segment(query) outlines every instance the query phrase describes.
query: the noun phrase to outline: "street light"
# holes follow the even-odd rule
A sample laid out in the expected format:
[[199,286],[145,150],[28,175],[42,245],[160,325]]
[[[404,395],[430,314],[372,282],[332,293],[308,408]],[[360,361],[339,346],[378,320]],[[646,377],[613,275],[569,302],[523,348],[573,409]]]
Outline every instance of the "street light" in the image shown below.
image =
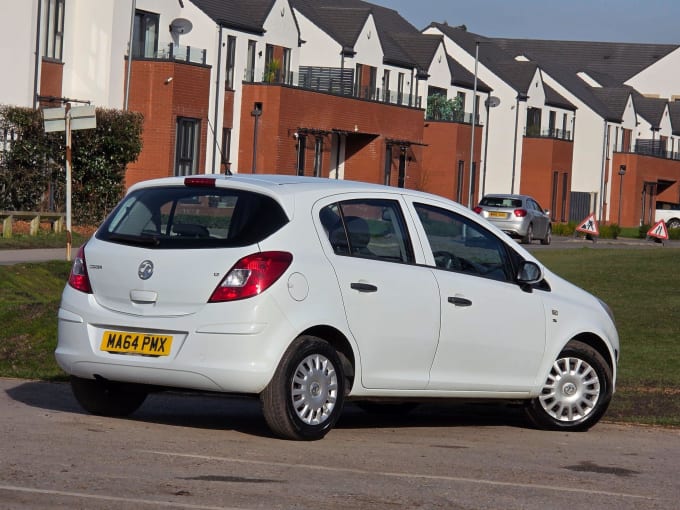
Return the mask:
[[619,197],[618,210],[618,226],[621,227],[621,215],[622,201],[622,197],[623,179],[626,172],[626,165],[620,165],[618,173],[620,177]]
[[474,153],[475,133],[477,109],[476,107],[477,103],[477,86],[478,72],[479,46],[480,42],[476,39],[475,44],[475,61],[474,70],[473,93],[473,106],[471,124],[471,137],[470,160],[469,184],[468,205],[469,209],[473,207],[474,180],[473,172],[474,166]]

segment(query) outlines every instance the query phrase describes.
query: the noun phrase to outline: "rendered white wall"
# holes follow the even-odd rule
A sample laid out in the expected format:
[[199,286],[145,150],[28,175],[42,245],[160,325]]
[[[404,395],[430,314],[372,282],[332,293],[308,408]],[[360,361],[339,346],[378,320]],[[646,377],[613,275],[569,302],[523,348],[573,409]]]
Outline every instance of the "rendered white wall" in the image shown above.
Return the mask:
[[664,98],[671,100],[674,96],[680,98],[680,74],[677,69],[680,69],[680,46],[675,50],[627,81],[626,84],[631,86],[643,94],[657,95]]
[[0,54],[7,73],[0,82],[0,104],[32,107],[34,103],[33,95],[34,91],[34,82],[36,31],[38,0],[0,0],[0,10],[3,20],[8,20],[4,25],[4,33],[0,40]]

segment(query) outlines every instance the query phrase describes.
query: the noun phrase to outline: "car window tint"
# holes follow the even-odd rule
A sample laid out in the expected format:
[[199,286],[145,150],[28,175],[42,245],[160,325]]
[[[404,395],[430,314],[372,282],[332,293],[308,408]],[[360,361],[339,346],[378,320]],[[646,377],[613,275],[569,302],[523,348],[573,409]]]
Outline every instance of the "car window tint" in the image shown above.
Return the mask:
[[511,279],[512,272],[503,243],[499,238],[476,223],[460,215],[448,210],[424,204],[415,204],[415,208],[428,239],[436,267],[444,269],[502,281],[506,281]]
[[246,246],[263,240],[287,223],[288,219],[280,205],[273,198],[255,193],[221,188],[160,187],[140,189],[128,195],[107,219],[97,233],[98,238],[114,242],[161,248],[198,248]]
[[521,199],[505,197],[486,196],[480,201],[480,205],[483,206],[505,208],[513,208],[522,207],[522,203]]
[[318,215],[336,255],[363,257],[393,262],[414,263],[413,251],[399,203],[392,200],[367,199],[365,200],[350,200],[332,204],[323,208]]

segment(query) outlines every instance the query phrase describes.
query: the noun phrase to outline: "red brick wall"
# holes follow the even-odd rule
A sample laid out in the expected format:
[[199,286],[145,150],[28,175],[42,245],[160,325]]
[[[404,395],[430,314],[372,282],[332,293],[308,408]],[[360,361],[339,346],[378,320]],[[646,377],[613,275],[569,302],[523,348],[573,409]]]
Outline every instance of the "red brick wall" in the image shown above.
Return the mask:
[[[545,208],[550,208],[552,201],[552,192],[553,174],[557,171],[561,176],[564,172],[568,174],[568,190],[571,186],[573,143],[569,141],[546,138],[537,138],[525,137],[523,143],[520,185],[520,193],[531,195]],[[558,187],[557,205],[562,203],[562,186],[560,180]],[[567,196],[567,205],[570,200]],[[568,218],[568,209],[566,214]]]
[[[40,85],[39,95],[44,96],[53,96],[58,98],[62,97],[63,67],[63,63],[50,61],[46,60],[42,60],[41,68]],[[59,103],[41,102],[42,105],[48,107],[57,107],[62,105]]]
[[[263,111],[258,121],[256,173],[271,173],[294,174],[296,170],[297,141],[292,135],[300,128],[310,131],[307,141],[305,174],[312,175],[314,167],[314,131],[323,131],[324,144],[322,176],[326,177],[336,156],[331,150],[334,129],[348,134],[345,158],[345,178],[382,183],[387,139],[404,140],[421,143],[423,135],[423,110],[413,109],[314,92],[285,86],[260,84],[256,85],[244,85],[241,115],[241,125],[239,149],[239,171],[250,173],[252,169],[255,121],[251,113],[256,102],[262,103]],[[420,162],[415,159],[409,163],[410,173],[415,173]],[[415,146],[411,152],[415,155],[419,151]]]
[[[145,61],[133,61],[129,102],[129,110],[140,112],[144,115],[143,142],[143,150],[138,160],[128,166],[126,174],[126,187],[146,179],[171,176],[174,172],[176,122],[178,117],[188,117],[201,119],[201,135],[198,148],[200,152],[198,167],[198,172],[203,174],[205,165],[209,110],[210,68],[173,62]],[[166,81],[172,76],[172,81]]]
[[[425,123],[424,141],[426,145],[422,150],[423,154],[422,189],[454,200],[457,198],[458,170],[459,161],[464,161],[464,173],[462,201],[466,206],[469,189],[470,162],[471,126],[467,124],[429,121]],[[476,198],[480,187],[482,167],[480,160],[482,133],[482,127],[477,126],[475,133],[475,153],[476,171],[474,187],[474,195]]]

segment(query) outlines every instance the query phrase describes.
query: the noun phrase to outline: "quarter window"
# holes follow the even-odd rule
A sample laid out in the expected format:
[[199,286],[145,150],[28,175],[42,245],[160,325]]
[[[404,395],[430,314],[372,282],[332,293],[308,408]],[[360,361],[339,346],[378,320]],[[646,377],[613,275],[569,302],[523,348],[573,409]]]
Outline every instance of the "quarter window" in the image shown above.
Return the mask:
[[415,208],[427,237],[432,253],[436,268],[502,281],[511,281],[512,273],[511,266],[503,243],[494,235],[476,223],[454,212],[425,204],[415,204]]
[[346,201],[332,204],[322,209],[320,213],[320,219],[335,254],[340,255],[374,259],[392,262],[413,263],[414,257],[401,209],[397,201],[389,200],[366,199]]

